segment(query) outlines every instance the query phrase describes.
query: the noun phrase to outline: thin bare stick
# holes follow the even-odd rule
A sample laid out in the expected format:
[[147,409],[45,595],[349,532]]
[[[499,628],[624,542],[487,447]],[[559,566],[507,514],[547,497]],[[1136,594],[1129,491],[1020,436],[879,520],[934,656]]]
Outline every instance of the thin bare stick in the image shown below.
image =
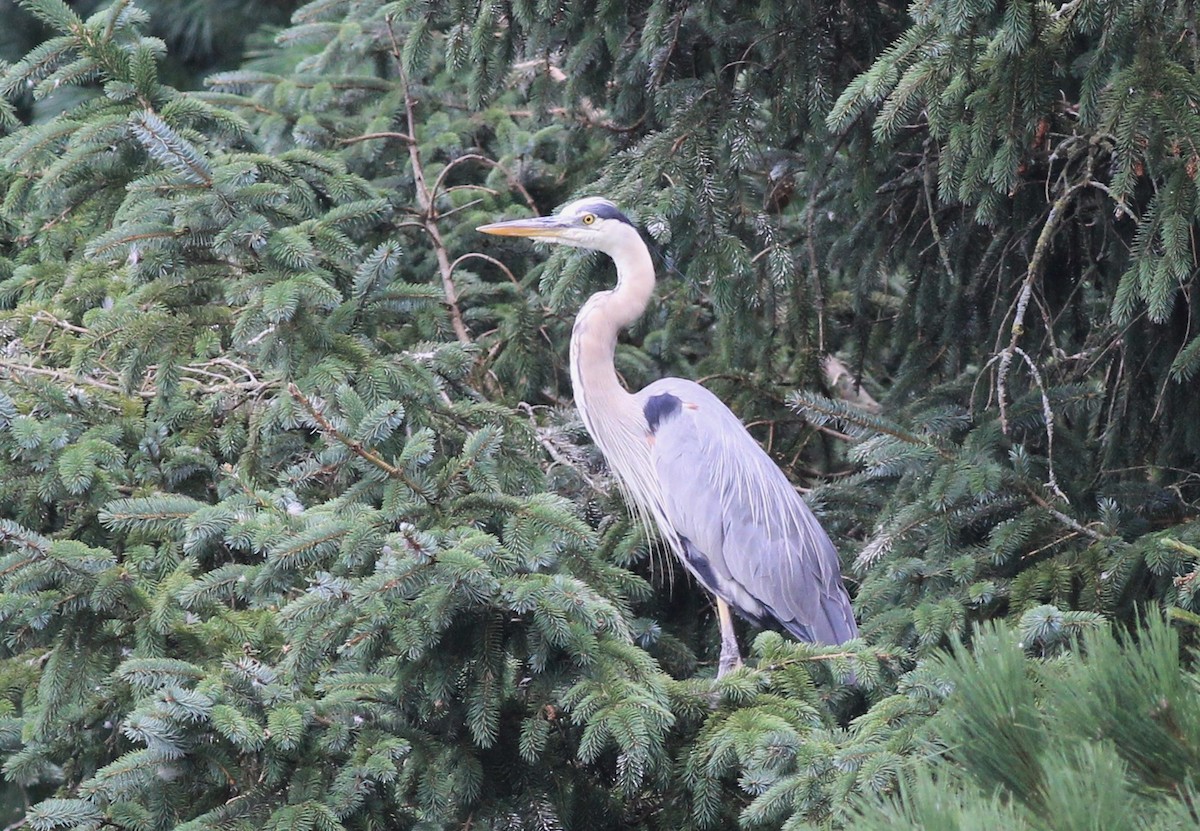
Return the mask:
[[[217,394],[237,392],[252,394],[258,393],[278,382],[259,380],[250,370],[228,359],[218,358],[200,365],[182,365],[177,368],[182,375],[179,380],[189,391],[204,394]],[[14,375],[37,376],[51,378],[62,383],[101,390],[123,396],[140,398],[149,400],[154,398],[160,393],[155,381],[160,368],[157,364],[146,367],[146,376],[140,389],[128,391],[118,383],[119,374],[100,366],[104,371],[101,376],[77,374],[68,370],[37,366],[16,361],[0,359],[0,370],[5,370]],[[211,367],[219,365],[229,367],[247,375],[248,380],[240,381],[222,373],[212,371]],[[201,379],[215,379],[217,383],[204,383]]]
[[338,140],[338,144],[352,144],[371,140],[394,139],[410,145],[415,142],[414,138],[410,135],[405,133],[392,131],[382,131],[380,132],[373,132],[351,137],[343,138]]
[[41,310],[30,317],[33,321],[46,323],[63,329],[69,331],[82,334],[88,334],[90,330],[77,326],[59,318],[46,310]]
[[1024,322],[1034,285],[1041,272],[1043,262],[1049,250],[1051,242],[1071,197],[1084,185],[1077,184],[1069,188],[1057,198],[1049,213],[1037,240],[1017,302],[1008,345],[1000,354],[997,382],[1001,423],[1004,432],[1008,433],[1006,382],[1018,339],[1025,331]]
[[1080,536],[1080,532],[1072,531],[1064,536],[1054,540],[1026,553],[1021,555],[1019,559],[1023,561],[1033,559],[1043,552],[1060,545]]
[[1044,420],[1047,438],[1047,486],[1060,498],[1069,504],[1069,500],[1057,481],[1053,459],[1054,427],[1054,414],[1039,370],[1029,355],[1023,349],[1013,346],[1012,350],[1024,360],[1041,394]]
[[436,207],[425,178],[424,168],[416,137],[415,103],[403,64],[402,54],[393,29],[393,21],[390,15],[387,19],[387,27],[392,45],[392,53],[399,70],[404,90],[404,100],[409,140],[407,144],[412,168],[415,194],[421,217],[421,223],[432,242],[441,278],[445,302],[450,314],[452,327],[459,342],[463,344],[471,343],[472,339],[466,327],[459,303],[458,292],[453,279],[449,254],[437,224]]
[[1009,343],[999,354],[996,381],[1001,426],[1004,433],[1009,433],[1007,390],[1007,382],[1013,358],[1019,355],[1027,365],[1041,394],[1047,436],[1048,486],[1055,495],[1067,502],[1066,496],[1058,484],[1053,464],[1054,417],[1041,375],[1031,357],[1016,345],[1025,330],[1024,322],[1035,284],[1040,276],[1054,236],[1065,215],[1070,202],[1076,193],[1090,185],[1086,180],[1070,186],[1056,199],[1049,212],[1036,242],[1016,304]]
[[515,176],[501,163],[484,155],[473,153],[468,153],[453,159],[440,171],[430,192],[431,199],[435,199],[441,189],[445,177],[452,168],[461,163],[468,161],[475,161],[487,167],[499,170],[504,174],[510,186],[521,194],[527,205],[534,213],[538,213],[538,208],[532,196],[516,176]]
[[537,421],[533,407],[524,401],[516,406],[528,415],[531,427],[538,441],[554,463],[573,470],[592,490],[605,495],[610,489],[605,483],[595,477],[586,469],[586,465],[582,458],[575,457],[580,448],[569,442],[560,442],[554,432],[540,426]]
[[[122,395],[128,395],[121,387],[86,375],[78,375],[68,371],[30,365],[14,361],[0,359],[0,368],[16,374],[34,375],[51,378],[64,383],[76,385],[83,387],[91,387]],[[144,397],[154,397],[151,395],[140,394]]]
[[825,353],[825,304],[823,287],[820,276],[820,266],[815,244],[816,224],[816,204],[818,177],[814,176],[810,185],[806,220],[807,228],[806,250],[809,262],[809,276],[813,294],[813,304],[817,315],[818,333],[818,353]]
[[940,231],[936,218],[936,211],[932,195],[933,177],[933,172],[926,156],[923,175],[924,195],[928,213],[931,232],[935,240],[941,262],[951,283],[957,282],[945,241]]
[[[415,143],[409,145],[410,158],[413,169],[414,182],[417,201],[422,216],[421,221],[432,242],[441,277],[446,304],[450,312],[452,327],[459,342],[465,344],[471,343],[472,339],[465,325],[458,298],[458,292],[453,279],[449,255],[436,220],[436,209],[425,180],[419,149]],[[405,105],[410,130],[415,130],[414,103],[405,83]]]
[[224,357],[216,357],[208,363],[226,366],[245,374],[251,382],[256,384],[261,383],[255,374],[246,366]]
[[503,271],[511,282],[520,288],[520,284],[510,269],[501,261],[488,255],[477,252],[469,252],[458,257],[451,265],[452,271],[462,262],[469,259],[482,259],[494,265]]
[[1030,260],[1025,279],[1018,299],[1015,317],[1011,330],[1009,349],[1015,347],[1018,339],[1024,332],[1024,319],[1032,294],[1034,284],[1040,275],[1054,235],[1065,214],[1071,200],[1077,192],[1089,186],[1090,182],[1085,181],[1074,184],[1057,198],[1050,211],[1040,233]]

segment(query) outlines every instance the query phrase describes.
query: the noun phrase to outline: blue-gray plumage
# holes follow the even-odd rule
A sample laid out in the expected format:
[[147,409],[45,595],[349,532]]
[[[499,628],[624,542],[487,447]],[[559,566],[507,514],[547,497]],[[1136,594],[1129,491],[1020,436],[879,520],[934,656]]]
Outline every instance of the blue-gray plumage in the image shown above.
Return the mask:
[[497,223],[479,228],[486,233],[523,237],[603,251],[613,259],[619,276],[616,288],[593,295],[577,315],[571,342],[571,368],[575,399],[585,426],[606,457],[633,506],[645,520],[653,522],[686,569],[716,597],[722,638],[720,673],[741,662],[729,609],[760,625],[778,624],[799,639],[837,645],[859,634],[831,540],[788,480],[727,406],[697,382],[675,378],[660,379],[634,395],[624,389],[613,364],[617,333],[644,313],[654,287],[654,272],[648,249],[633,224],[609,201],[589,197],[569,204],[556,216]]
[[708,564],[707,575],[694,567],[695,556],[685,556],[684,562],[703,585],[751,621],[764,626],[774,621],[802,641],[836,644],[857,637],[857,628],[841,578],[839,561],[833,543],[785,476],[742,425],[741,421],[713,393],[693,381],[669,378],[651,384],[634,396],[645,401],[648,422],[652,408],[658,416],[651,453],[660,482],[674,484],[662,488],[665,513],[688,547],[702,553]]

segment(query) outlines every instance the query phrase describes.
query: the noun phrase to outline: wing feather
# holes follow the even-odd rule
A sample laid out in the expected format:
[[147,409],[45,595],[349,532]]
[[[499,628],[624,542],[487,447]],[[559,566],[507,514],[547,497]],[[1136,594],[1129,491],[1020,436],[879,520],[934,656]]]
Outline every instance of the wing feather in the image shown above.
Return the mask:
[[664,393],[677,397],[681,403],[656,421],[651,452],[660,485],[664,514],[688,549],[680,555],[705,586],[752,621],[775,620],[799,639],[837,644],[858,636],[852,609],[842,581],[836,549],[814,515],[784,475],[725,404],[701,385],[680,379],[665,379],[647,387],[637,396],[644,402]]

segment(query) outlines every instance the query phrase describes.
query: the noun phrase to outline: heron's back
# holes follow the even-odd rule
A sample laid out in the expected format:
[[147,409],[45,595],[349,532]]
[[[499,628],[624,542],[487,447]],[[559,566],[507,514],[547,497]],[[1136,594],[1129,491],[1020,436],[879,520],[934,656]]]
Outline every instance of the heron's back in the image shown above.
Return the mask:
[[703,584],[746,617],[760,624],[775,621],[801,640],[837,644],[858,637],[852,609],[843,583],[836,549],[814,515],[780,469],[751,436],[734,413],[710,391],[693,381],[669,377],[651,384],[634,397],[641,406],[661,500],[665,536],[676,541],[675,548],[684,564]]

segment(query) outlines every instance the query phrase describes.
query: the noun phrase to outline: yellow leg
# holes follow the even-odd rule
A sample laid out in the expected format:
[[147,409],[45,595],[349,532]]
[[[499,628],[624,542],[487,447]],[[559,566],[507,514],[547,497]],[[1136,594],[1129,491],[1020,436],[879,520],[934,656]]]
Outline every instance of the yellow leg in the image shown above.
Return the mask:
[[729,671],[741,666],[742,662],[734,628],[731,611],[727,603],[720,598],[716,598],[721,638],[721,650],[718,667],[718,677],[722,676]]

